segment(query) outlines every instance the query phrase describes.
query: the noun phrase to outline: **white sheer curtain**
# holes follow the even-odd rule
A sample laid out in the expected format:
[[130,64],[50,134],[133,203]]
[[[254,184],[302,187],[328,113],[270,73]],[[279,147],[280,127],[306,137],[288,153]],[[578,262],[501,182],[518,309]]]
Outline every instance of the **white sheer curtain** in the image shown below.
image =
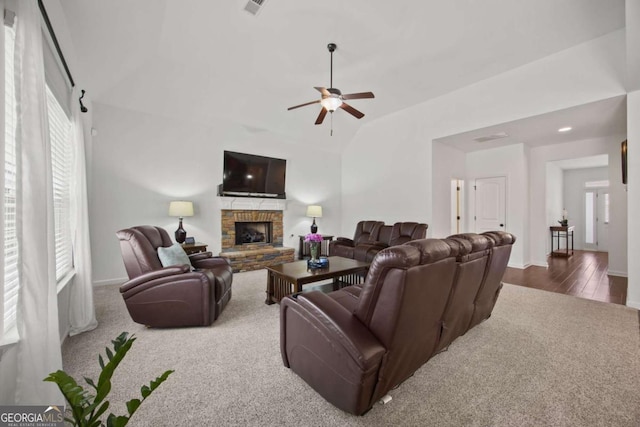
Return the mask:
[[53,203],[45,85],[40,14],[36,0],[21,0],[17,2],[16,37],[16,91],[18,118],[17,136],[19,168],[17,227],[20,244],[20,289],[18,307],[18,328],[20,339],[18,344],[15,395],[15,404],[63,404],[64,400],[55,384],[42,381],[48,374],[62,367],[59,334],[53,239],[54,232]]
[[73,257],[75,274],[70,292],[70,309],[69,313],[70,329],[71,336],[96,328],[98,324],[95,315],[92,284],[92,275],[88,210],[85,147],[85,135],[82,116],[78,100],[81,94],[75,87],[72,94],[72,114],[73,162],[71,198],[71,230],[73,238]]

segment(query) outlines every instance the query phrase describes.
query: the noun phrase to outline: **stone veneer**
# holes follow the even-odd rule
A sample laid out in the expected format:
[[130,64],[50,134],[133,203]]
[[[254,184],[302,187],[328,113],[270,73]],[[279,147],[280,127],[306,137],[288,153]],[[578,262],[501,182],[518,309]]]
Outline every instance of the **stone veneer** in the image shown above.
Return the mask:
[[[255,270],[274,265],[294,261],[294,248],[283,248],[283,212],[271,210],[240,210],[222,209],[221,214],[221,255],[229,259],[234,272]],[[272,243],[256,243],[236,245],[235,222],[272,222]]]

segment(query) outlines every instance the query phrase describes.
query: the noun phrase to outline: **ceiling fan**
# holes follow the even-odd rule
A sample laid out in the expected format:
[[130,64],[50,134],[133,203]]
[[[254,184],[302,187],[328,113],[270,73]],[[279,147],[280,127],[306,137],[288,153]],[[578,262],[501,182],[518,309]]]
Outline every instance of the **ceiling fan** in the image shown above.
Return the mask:
[[358,119],[364,117],[363,113],[344,102],[344,100],[359,99],[374,98],[373,92],[366,92],[347,94],[342,94],[340,90],[333,87],[333,53],[338,46],[334,43],[330,43],[327,47],[331,55],[330,72],[330,88],[320,87],[315,87],[321,94],[321,98],[317,100],[287,108],[291,110],[305,106],[320,103],[322,108],[315,122],[316,125],[322,124],[327,112],[332,113],[339,108],[344,110]]

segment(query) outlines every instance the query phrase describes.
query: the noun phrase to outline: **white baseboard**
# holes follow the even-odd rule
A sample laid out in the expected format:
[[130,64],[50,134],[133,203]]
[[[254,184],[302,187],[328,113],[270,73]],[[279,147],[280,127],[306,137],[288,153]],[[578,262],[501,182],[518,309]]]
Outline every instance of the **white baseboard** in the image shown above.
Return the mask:
[[544,261],[535,261],[531,263],[531,265],[546,268],[548,268],[548,262]]
[[607,273],[607,275],[621,277],[628,277],[628,273],[626,272],[621,272],[609,269]]
[[94,281],[93,284],[94,288],[95,287],[101,286],[116,285],[122,284],[130,279],[126,278],[115,278],[113,279],[109,279]]
[[518,269],[525,269],[529,267],[531,265],[529,264],[516,264],[510,263],[509,262],[508,267]]
[[626,306],[640,310],[640,301],[627,301],[626,304]]

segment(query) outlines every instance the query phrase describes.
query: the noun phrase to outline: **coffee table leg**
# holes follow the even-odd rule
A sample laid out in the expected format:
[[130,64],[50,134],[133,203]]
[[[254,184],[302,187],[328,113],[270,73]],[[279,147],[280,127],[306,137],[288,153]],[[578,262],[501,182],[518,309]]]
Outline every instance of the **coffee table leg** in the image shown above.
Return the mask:
[[270,305],[274,304],[273,298],[274,292],[274,274],[270,272],[269,271],[268,276],[266,293],[266,297],[265,304]]

